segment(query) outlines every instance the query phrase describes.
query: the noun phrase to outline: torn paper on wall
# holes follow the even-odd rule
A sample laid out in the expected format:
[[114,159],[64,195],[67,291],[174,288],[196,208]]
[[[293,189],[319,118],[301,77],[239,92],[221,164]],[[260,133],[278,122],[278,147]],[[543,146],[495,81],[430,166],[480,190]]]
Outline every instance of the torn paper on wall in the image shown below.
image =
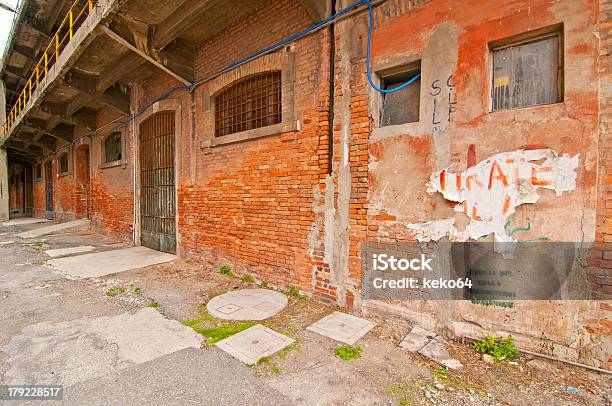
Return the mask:
[[515,241],[512,236],[507,235],[504,226],[510,215],[514,213],[519,205],[536,203],[539,198],[538,189],[547,189],[555,191],[557,197],[576,188],[576,170],[578,166],[578,154],[571,158],[566,154],[560,156],[550,148],[541,150],[521,150],[496,154],[461,173],[451,173],[447,169],[434,173],[427,184],[427,189],[430,194],[441,193],[445,199],[459,203],[454,209],[468,215],[471,221],[464,231],[458,231],[454,226],[454,220],[449,219],[432,221],[418,224],[407,224],[408,228],[414,231],[416,238],[420,241],[437,240],[445,236],[454,241],[466,241],[470,239],[477,239],[493,233],[497,242]]

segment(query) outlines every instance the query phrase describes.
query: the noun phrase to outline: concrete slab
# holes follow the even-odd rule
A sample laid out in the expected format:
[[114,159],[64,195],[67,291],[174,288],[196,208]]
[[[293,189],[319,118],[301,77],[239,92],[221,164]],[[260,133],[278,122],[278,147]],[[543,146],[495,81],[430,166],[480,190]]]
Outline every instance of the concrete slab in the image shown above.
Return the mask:
[[91,246],[78,246],[72,247],[67,248],[57,249],[46,250],[45,253],[51,257],[55,258],[60,257],[76,254],[85,253],[95,250],[95,247]]
[[235,320],[263,320],[276,314],[286,307],[288,300],[286,296],[278,292],[266,289],[243,289],[241,290],[231,291],[213,298],[207,304],[207,310],[212,316],[220,319]]
[[132,247],[127,249],[114,250],[63,258],[53,259],[47,261],[48,264],[72,277],[81,278],[87,278],[98,277],[129,270],[141,268],[153,265],[172,261],[178,258],[174,255],[153,250],[145,247]]
[[118,369],[123,369],[131,365],[143,363],[186,348],[201,348],[202,337],[190,328],[181,325],[178,321],[165,319],[156,309],[144,308],[134,313],[125,313],[111,316],[89,317],[59,322],[47,321],[29,325],[3,348],[8,356],[4,381],[8,383],[27,382],[57,382],[67,386],[83,380],[96,378]]
[[361,338],[367,334],[375,325],[374,322],[351,315],[339,312],[334,312],[308,327],[307,330],[320,334],[324,336],[346,344],[353,345]]
[[24,239],[36,238],[42,236],[72,229],[89,226],[91,221],[87,219],[78,220],[62,223],[56,224],[48,226],[35,229],[17,234],[17,237]]
[[14,219],[4,222],[1,223],[2,226],[6,227],[32,224],[49,222],[50,220],[45,219],[41,218],[32,218],[26,217],[24,218],[20,218]]
[[437,337],[432,340],[420,350],[418,352],[423,355],[451,369],[461,369],[464,365],[459,361],[452,358],[446,349],[446,343],[441,337]]
[[408,335],[404,339],[400,344],[400,347],[408,351],[414,352],[418,352],[420,350],[434,338],[438,335],[434,332],[429,331],[417,326],[414,326]]
[[248,365],[256,364],[261,358],[269,356],[292,344],[294,340],[260,324],[258,324],[252,327],[234,335],[217,343],[216,346]]

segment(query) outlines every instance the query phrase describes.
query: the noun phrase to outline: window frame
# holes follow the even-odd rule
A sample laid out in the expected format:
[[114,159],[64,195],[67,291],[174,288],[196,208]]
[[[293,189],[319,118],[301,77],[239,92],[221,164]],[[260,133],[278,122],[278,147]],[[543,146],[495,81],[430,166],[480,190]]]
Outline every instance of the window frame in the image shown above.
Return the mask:
[[[67,176],[70,172],[70,159],[68,151],[60,153],[57,159],[57,166],[58,176]],[[62,158],[66,156],[66,170],[62,172]]]
[[[488,59],[489,74],[488,87],[489,113],[495,113],[548,106],[564,103],[565,99],[565,61],[564,38],[564,28],[563,24],[556,24],[556,25],[518,34],[504,39],[491,42],[488,45]],[[524,106],[501,109],[494,109],[493,97],[494,85],[494,52],[510,48],[533,43],[554,37],[558,37],[557,72],[557,99],[555,102],[534,104]]]
[[41,181],[43,178],[43,167],[41,163],[36,163],[38,164],[34,164],[33,173],[33,180],[36,181]]
[[[126,132],[123,128],[119,130],[104,134],[99,138],[99,156],[100,162],[98,166],[98,170],[102,170],[115,167],[123,166],[123,168],[127,168],[126,145],[127,147]],[[121,159],[113,161],[106,162],[106,142],[108,138],[116,134],[120,134],[121,142]]]
[[[298,130],[300,125],[296,119],[296,89],[295,56],[293,47],[287,47],[278,51],[249,62],[221,75],[204,85],[198,92],[202,98],[204,129],[202,135],[201,148],[204,149],[271,136]],[[281,71],[281,119],[280,123],[215,137],[215,113],[216,109],[215,102],[215,96],[225,88],[240,80],[252,75],[272,71]]]
[[[385,80],[395,76],[414,73],[416,74],[412,75],[410,80],[417,74],[422,75],[422,61],[420,59],[410,63],[396,66],[375,72],[381,89],[386,89]],[[384,105],[387,94],[381,93],[380,96],[378,116],[378,120],[376,124],[376,128],[387,128],[408,125],[412,125],[420,123],[422,118],[421,97],[421,92],[422,76],[414,82],[418,82],[419,86],[418,106],[418,119],[415,121],[410,121],[402,123],[386,125],[382,125],[382,121],[384,116]]]
[[[111,133],[106,136],[102,139],[102,155],[103,157],[102,164],[111,164],[123,161],[123,134],[120,130],[115,132]],[[118,159],[108,160],[107,143],[111,138],[117,136],[120,138],[118,143],[120,148],[119,157]]]
[[[229,84],[213,95],[215,122],[215,137],[222,137],[240,132],[259,129],[278,124],[282,122],[282,70],[269,70],[263,72],[257,73],[243,77]],[[273,77],[272,85],[278,86],[278,93],[274,92],[267,95],[262,95],[260,100],[276,95],[280,96],[280,100],[278,101],[279,107],[277,111],[277,115],[268,115],[262,118],[262,121],[271,117],[278,120],[271,124],[262,125],[257,127],[252,127],[242,131],[231,132],[219,135],[218,132],[219,131],[218,104],[220,99],[240,86],[246,86],[249,82],[263,77],[268,78]],[[251,118],[239,124],[230,124],[229,127],[243,125],[252,126],[254,121],[259,120],[252,117],[257,109],[252,107],[253,100],[246,98],[236,101],[236,105],[228,107],[227,111],[246,104],[251,104],[250,110],[241,113],[251,115]],[[271,105],[265,106],[260,106],[267,109]],[[255,91],[263,89],[262,86]]]

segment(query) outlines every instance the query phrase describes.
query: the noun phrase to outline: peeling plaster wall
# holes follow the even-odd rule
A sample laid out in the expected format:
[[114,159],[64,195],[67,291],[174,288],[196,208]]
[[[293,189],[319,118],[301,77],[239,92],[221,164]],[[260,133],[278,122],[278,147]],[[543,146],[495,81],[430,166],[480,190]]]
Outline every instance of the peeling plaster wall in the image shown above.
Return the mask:
[[[537,204],[520,205],[510,219],[513,228],[531,225],[530,229],[514,236],[520,239],[530,239],[544,236],[555,241],[594,241],[597,198],[598,126],[598,41],[596,34],[599,8],[595,1],[501,1],[492,8],[484,1],[438,1],[434,0],[412,11],[394,17],[382,6],[378,11],[372,46],[373,71],[421,59],[420,122],[378,129],[379,95],[368,89],[369,113],[372,129],[369,140],[367,219],[367,241],[390,242],[414,241],[414,235],[405,225],[453,217],[457,227],[463,228],[470,222],[466,215],[453,211],[454,203],[446,201],[440,194],[427,194],[426,185],[432,173],[450,166],[456,174],[496,153],[518,150],[550,148],[561,154],[579,155],[576,189],[559,197],[552,191],[541,191]],[[597,366],[605,366],[610,356],[610,327],[594,328],[592,323],[610,326],[610,308],[597,301],[569,302],[522,301],[505,308],[461,302],[370,302],[362,303],[366,310],[389,313],[411,320],[449,336],[471,335],[475,337],[512,333],[521,347]],[[494,112],[490,112],[490,43],[562,22],[564,35],[565,96],[563,103]],[[355,70],[352,76],[361,75],[363,71]]]

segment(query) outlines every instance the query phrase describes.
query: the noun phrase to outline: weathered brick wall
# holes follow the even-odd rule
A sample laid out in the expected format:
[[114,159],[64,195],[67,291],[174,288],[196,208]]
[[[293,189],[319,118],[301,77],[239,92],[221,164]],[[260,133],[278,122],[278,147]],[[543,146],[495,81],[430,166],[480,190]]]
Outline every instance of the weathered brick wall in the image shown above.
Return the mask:
[[41,218],[45,216],[46,204],[45,196],[45,192],[44,169],[43,172],[43,177],[40,179],[35,179],[33,182],[33,216],[36,217]]
[[108,233],[124,240],[132,240],[133,212],[134,208],[133,203],[134,196],[133,191],[133,150],[130,142],[123,142],[122,157],[125,163],[118,166],[102,168],[103,159],[102,142],[105,136],[114,131],[126,131],[126,127],[118,127],[118,124],[109,124],[121,118],[121,114],[109,107],[104,107],[98,112],[97,121],[97,127],[105,127],[97,135],[92,137],[90,148],[90,218],[93,224]]
[[[294,285],[303,291],[310,292],[312,288],[311,260],[309,254],[309,237],[315,216],[313,212],[314,196],[320,190],[320,182],[327,172],[327,145],[326,78],[324,52],[327,42],[325,34],[321,33],[301,40],[294,44],[296,75],[296,118],[300,123],[300,130],[233,144],[197,150],[190,158],[195,160],[195,175],[190,182],[184,181],[180,186],[178,200],[182,252],[187,256],[198,256],[217,264],[231,263],[239,272],[246,272],[279,285]],[[197,78],[202,78],[235,60],[295,33],[311,24],[306,13],[296,2],[285,0],[264,7],[218,34],[215,38],[200,45],[196,56]],[[208,87],[204,84],[196,92],[198,125],[197,132],[198,144],[203,141],[203,130],[212,123],[202,121],[203,106],[201,101]],[[184,133],[180,142],[186,147],[190,138]]]
[[[386,67],[408,55],[421,60],[421,119],[402,133],[374,131],[370,134],[367,212],[367,240],[386,242],[411,241],[415,239],[405,224],[455,216],[451,205],[439,196],[430,196],[424,188],[432,172],[453,164],[461,172],[475,156],[477,162],[495,153],[536,146],[553,149],[560,153],[581,154],[576,190],[559,198],[544,192],[537,204],[520,206],[511,218],[512,224],[531,226],[521,239],[545,237],[560,241],[604,240],[608,219],[601,210],[605,208],[609,186],[604,186],[596,165],[599,147],[609,151],[600,140],[597,101],[599,96],[597,62],[600,51],[594,32],[598,27],[598,5],[588,1],[534,2],[508,1],[491,10],[485,3],[442,2],[434,0],[410,12],[389,19],[379,10],[372,48],[374,67]],[[605,366],[610,356],[606,343],[610,333],[610,313],[608,304],[594,301],[572,302],[547,302],[529,301],[515,302],[511,309],[491,307],[463,302],[365,302],[365,308],[391,312],[447,334],[482,337],[488,334],[512,333],[521,347],[599,366]],[[564,103],[489,113],[489,43],[559,23],[564,25],[565,94]],[[357,84],[352,82],[351,109],[354,130],[368,125],[355,114],[360,102]],[[363,90],[368,96],[370,121],[376,122],[375,92]],[[362,206],[351,206],[351,217],[357,216]],[[606,287],[598,282],[595,296],[605,291]],[[364,70],[353,70],[356,83]],[[442,93],[433,90],[434,81],[442,87]],[[433,116],[434,98],[438,104],[437,117]],[[595,210],[598,203],[599,209],[596,228]],[[455,103],[451,114],[448,101]],[[354,179],[357,169],[350,168]],[[350,161],[360,159],[351,154]]]

